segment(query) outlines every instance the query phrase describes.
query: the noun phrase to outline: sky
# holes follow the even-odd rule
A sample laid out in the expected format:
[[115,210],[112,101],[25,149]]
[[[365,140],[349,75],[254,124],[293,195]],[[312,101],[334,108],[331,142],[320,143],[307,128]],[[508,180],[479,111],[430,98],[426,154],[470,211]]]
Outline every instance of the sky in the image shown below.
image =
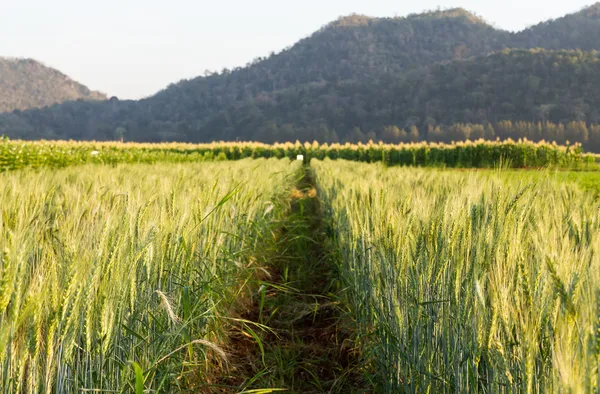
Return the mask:
[[463,7],[479,15],[498,28],[517,31],[540,22],[575,12],[590,4],[595,0],[423,0],[410,2],[399,0],[306,0],[300,1],[278,0],[232,0],[226,1],[204,0],[108,0],[97,1],[75,0],[0,0],[0,56],[33,58],[57,69],[92,89],[123,99],[135,99],[149,96],[175,82],[204,74],[205,70],[218,70],[243,66],[254,58],[284,49],[340,16],[357,13],[373,16],[401,16],[439,8]]

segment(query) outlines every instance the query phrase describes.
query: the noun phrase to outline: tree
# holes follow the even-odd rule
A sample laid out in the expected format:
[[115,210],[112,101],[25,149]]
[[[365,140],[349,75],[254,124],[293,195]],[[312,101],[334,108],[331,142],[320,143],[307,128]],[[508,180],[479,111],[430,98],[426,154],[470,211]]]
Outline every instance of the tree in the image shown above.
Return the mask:
[[396,125],[392,125],[390,126],[385,126],[383,129],[381,136],[382,141],[386,142],[387,143],[397,143],[401,142],[400,130]]
[[122,142],[123,142],[126,134],[127,134],[127,130],[123,127],[117,127],[114,132],[115,138],[116,139]]
[[359,127],[354,127],[345,139],[345,142],[351,142],[355,143],[360,142],[367,142],[366,136],[364,135]]
[[420,140],[420,136],[419,131],[417,127],[413,125],[413,127],[412,125],[408,134],[408,140],[411,142],[417,142]]

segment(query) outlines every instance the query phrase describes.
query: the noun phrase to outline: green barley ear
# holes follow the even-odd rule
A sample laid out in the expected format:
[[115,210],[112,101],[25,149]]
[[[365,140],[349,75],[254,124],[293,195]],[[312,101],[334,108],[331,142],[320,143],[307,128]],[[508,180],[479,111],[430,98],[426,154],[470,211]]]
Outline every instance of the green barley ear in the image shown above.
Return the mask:
[[521,281],[521,287],[523,291],[525,299],[527,303],[527,307],[530,308],[533,306],[533,301],[530,283],[529,282],[529,276],[525,266],[522,260],[518,263],[520,273]]
[[595,336],[595,352],[598,363],[600,366],[600,289],[598,289],[595,294],[596,302],[595,328],[594,332]]
[[592,337],[593,345],[593,359],[594,364],[591,369],[596,378],[591,377],[590,381],[592,387],[597,393],[600,386],[600,289],[597,289],[595,293],[595,316],[594,329]]
[[137,263],[140,259],[137,259],[132,263],[130,276],[129,281],[129,292],[130,304],[129,306],[131,311],[135,311],[135,304],[137,297],[138,280],[137,279]]
[[517,192],[517,193],[509,203],[506,208],[505,211],[505,215],[509,215],[507,214],[515,207],[518,202],[523,196],[532,186],[531,184],[524,187],[524,188]]
[[0,317],[4,313],[12,297],[14,280],[16,273],[17,268],[16,264],[12,264],[9,255],[8,249],[5,249],[2,253],[1,257],[0,266]]
[[175,199],[176,201],[175,194],[175,190],[172,190],[169,197],[169,212],[171,216],[171,218],[175,218],[176,212],[176,206]]
[[558,275],[554,261],[547,257],[546,262],[546,266],[552,280],[553,286],[559,297],[562,305],[569,315],[575,315],[575,308],[572,302],[572,299],[564,283]]
[[494,332],[498,322],[498,311],[495,305],[491,305],[492,311],[492,315],[491,319],[488,320],[488,323],[486,327],[486,351],[490,351],[492,347],[492,341],[494,336]]

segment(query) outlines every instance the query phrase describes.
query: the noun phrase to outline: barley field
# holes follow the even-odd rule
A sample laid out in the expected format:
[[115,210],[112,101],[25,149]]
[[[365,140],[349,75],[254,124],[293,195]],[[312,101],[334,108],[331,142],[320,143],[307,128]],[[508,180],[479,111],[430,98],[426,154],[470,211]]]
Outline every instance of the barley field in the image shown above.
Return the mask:
[[227,163],[97,166],[79,166],[56,171],[47,170],[6,172],[0,176],[0,386],[4,393],[161,392],[200,391],[213,381],[219,370],[227,367],[227,355],[220,346],[226,342],[227,329],[235,315],[232,310],[257,268],[253,260],[261,234],[269,231],[270,222],[279,214],[279,200],[286,197],[291,175],[298,171],[299,166],[288,161],[259,159]]
[[375,392],[397,393],[483,393],[512,392],[535,393],[589,393],[598,391],[600,339],[600,212],[597,199],[573,183],[557,182],[557,175],[547,171],[536,175],[499,171],[453,171],[406,168],[386,168],[379,165],[313,160],[319,193],[334,226],[333,242],[339,249],[339,268],[346,290],[345,295],[359,330],[365,361],[372,364],[371,384]]
[[351,145],[214,143],[205,145],[38,142],[0,141],[0,393],[275,393],[594,393],[600,389],[600,171],[579,148],[521,142],[386,145],[378,144]]

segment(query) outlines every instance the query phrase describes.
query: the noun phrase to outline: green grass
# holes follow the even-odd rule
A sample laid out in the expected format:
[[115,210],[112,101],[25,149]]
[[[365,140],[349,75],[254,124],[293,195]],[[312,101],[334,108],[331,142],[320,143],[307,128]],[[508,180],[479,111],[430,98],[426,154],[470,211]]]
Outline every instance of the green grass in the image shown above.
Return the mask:
[[600,197],[600,171],[596,170],[580,171],[571,171],[557,170],[542,169],[538,170],[508,170],[503,172],[504,177],[513,181],[519,179],[529,182],[538,182],[545,179],[554,181],[558,184],[562,184],[564,183],[577,185],[583,190],[596,197]]
[[600,172],[569,172],[564,176],[564,180],[577,183],[580,187],[596,196],[600,196]]
[[585,191],[596,197],[600,196],[600,171],[594,169],[583,171],[570,171],[560,170],[540,169],[538,170],[508,170],[503,172],[503,176],[511,180],[519,179],[530,182],[534,182],[546,179],[551,180],[559,184],[567,183],[576,185]]
[[364,353],[364,362],[371,365],[371,382],[375,392],[443,393],[472,392],[595,392],[598,388],[600,305],[600,218],[596,199],[572,182],[564,182],[554,172],[519,173],[500,171],[451,171],[398,168],[328,160],[314,163],[320,195],[336,227],[334,238],[341,254],[340,271],[347,288],[347,302],[352,306]]
[[229,330],[238,324],[236,307],[249,292],[259,267],[254,256],[259,253],[262,234],[270,232],[271,222],[281,214],[277,201],[287,198],[298,164],[273,159],[230,163],[174,165],[122,165],[117,167],[85,166],[56,171],[45,170],[8,172],[0,176],[0,385],[1,392],[46,392],[77,393],[92,389],[104,392],[182,392],[215,392],[210,386],[228,367],[227,343]]

